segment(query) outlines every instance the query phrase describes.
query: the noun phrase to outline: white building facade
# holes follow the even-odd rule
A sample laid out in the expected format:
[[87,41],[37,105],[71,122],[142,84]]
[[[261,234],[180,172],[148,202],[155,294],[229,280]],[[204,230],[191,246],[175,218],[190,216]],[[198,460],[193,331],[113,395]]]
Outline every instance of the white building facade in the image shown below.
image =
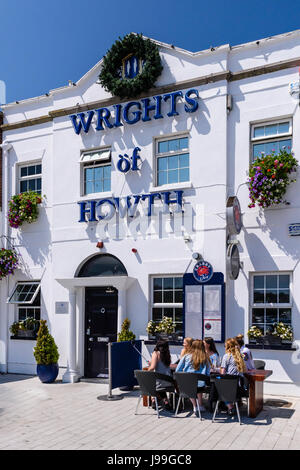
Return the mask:
[[[157,321],[165,315],[173,318],[180,337],[193,327],[186,317],[188,310],[184,302],[183,275],[194,272],[193,252],[209,263],[224,281],[224,304],[221,317],[223,331],[215,324],[212,330],[220,341],[218,348],[222,354],[224,339],[243,332],[247,343],[247,331],[251,325],[257,325],[265,331],[273,321],[283,321],[293,326],[295,340],[291,346],[253,349],[254,358],[264,360],[273,373],[266,383],[266,390],[273,394],[300,395],[300,356],[296,350],[300,341],[300,295],[299,238],[290,236],[288,230],[290,224],[299,222],[300,196],[298,180],[290,185],[287,194],[289,203],[263,210],[248,208],[249,200],[247,181],[249,164],[260,151],[269,151],[269,147],[291,146],[298,160],[300,153],[300,129],[299,93],[290,94],[290,83],[299,84],[300,46],[300,31],[234,47],[226,45],[210,50],[193,53],[156,42],[164,68],[154,87],[138,97],[122,100],[105,91],[98,82],[102,60],[76,83],[50,92],[44,96],[6,105],[3,109],[2,141],[3,205],[2,215],[3,243],[11,241],[21,256],[21,264],[13,275],[1,280],[0,367],[2,372],[35,373],[36,367],[32,351],[36,341],[11,337],[9,327],[14,321],[29,316],[46,319],[60,351],[59,363],[65,381],[73,382],[85,376],[105,376],[107,340],[114,341],[123,321],[127,316],[137,337],[145,337],[149,319]],[[7,203],[11,196],[28,189],[38,190],[43,197],[37,221],[12,230],[7,222]],[[226,255],[228,248],[228,226],[226,218],[226,203],[231,196],[238,196],[243,216],[243,228],[236,237],[242,267],[236,280],[230,279]],[[7,302],[17,285],[31,285],[33,294],[28,304]],[[99,332],[97,337],[90,334],[94,327]],[[150,352],[153,346],[145,344]]]

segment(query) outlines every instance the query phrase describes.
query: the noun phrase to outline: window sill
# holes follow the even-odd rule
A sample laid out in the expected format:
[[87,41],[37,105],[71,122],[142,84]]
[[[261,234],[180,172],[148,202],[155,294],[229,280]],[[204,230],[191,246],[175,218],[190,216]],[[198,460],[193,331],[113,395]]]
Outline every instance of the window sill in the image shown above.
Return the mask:
[[150,193],[155,192],[172,191],[185,189],[189,189],[193,187],[192,182],[188,181],[190,182],[183,182],[158,186],[154,186],[150,187]]
[[86,201],[98,199],[104,199],[111,198],[114,196],[112,192],[111,191],[107,191],[105,192],[91,193],[91,194],[80,196],[79,201]]
[[245,345],[250,349],[254,349],[271,350],[282,350],[295,351],[298,349],[292,346],[292,344],[271,345],[258,344],[254,343],[250,343]]
[[[168,340],[169,345],[172,346],[181,346],[182,348],[182,341]],[[156,345],[157,341],[158,340],[145,340],[144,343],[146,345]]]
[[26,337],[14,336],[10,336],[10,339],[13,340],[24,340],[28,341],[28,340],[32,341],[36,341],[37,340],[37,336],[31,337]]

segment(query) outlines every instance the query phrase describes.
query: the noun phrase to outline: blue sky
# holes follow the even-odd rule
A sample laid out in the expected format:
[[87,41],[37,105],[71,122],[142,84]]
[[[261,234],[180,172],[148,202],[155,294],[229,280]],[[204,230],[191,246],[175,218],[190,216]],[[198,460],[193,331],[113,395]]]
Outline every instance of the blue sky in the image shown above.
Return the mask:
[[133,31],[188,50],[196,51],[227,43],[234,45],[294,30],[300,28],[300,1],[290,3],[285,0],[215,0],[211,1],[195,0],[122,0],[0,0],[1,12],[0,80],[4,81],[6,86],[6,101],[10,102],[40,95],[50,90],[67,84],[69,80],[76,81],[98,62],[117,38]]

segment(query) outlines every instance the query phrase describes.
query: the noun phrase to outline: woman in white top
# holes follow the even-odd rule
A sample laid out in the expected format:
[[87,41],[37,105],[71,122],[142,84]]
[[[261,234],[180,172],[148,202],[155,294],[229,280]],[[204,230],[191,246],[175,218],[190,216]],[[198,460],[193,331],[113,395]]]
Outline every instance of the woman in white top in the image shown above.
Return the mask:
[[206,337],[204,340],[205,349],[207,356],[208,356],[211,363],[211,369],[213,370],[219,368],[221,363],[218,351],[217,352],[216,346],[214,340],[210,337]]
[[244,336],[241,334],[235,337],[235,338],[237,342],[240,347],[240,351],[246,365],[247,369],[247,370],[251,370],[255,369],[255,367],[251,351],[244,345]]

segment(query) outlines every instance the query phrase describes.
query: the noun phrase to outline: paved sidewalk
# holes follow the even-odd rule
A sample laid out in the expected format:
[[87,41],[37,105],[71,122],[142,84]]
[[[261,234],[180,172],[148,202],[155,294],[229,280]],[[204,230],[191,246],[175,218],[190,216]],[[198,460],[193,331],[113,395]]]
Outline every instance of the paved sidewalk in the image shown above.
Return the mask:
[[[281,398],[287,402],[287,407],[265,406],[264,411],[254,420],[247,418],[244,410],[242,414],[243,426],[223,415],[223,422],[211,424],[211,413],[203,414],[204,421],[189,416],[190,412],[180,413],[178,419],[167,413],[158,420],[153,410],[140,406],[138,416],[134,416],[138,392],[122,392],[125,396],[123,400],[112,402],[98,401],[97,396],[107,394],[107,385],[88,383],[64,384],[59,381],[53,384],[42,384],[37,377],[8,374],[0,376],[0,449],[48,449],[73,450],[78,449],[125,450],[148,449],[152,450],[239,449],[300,449],[300,398]],[[278,401],[279,397],[266,397],[266,400]],[[118,389],[113,394],[121,393]]]

